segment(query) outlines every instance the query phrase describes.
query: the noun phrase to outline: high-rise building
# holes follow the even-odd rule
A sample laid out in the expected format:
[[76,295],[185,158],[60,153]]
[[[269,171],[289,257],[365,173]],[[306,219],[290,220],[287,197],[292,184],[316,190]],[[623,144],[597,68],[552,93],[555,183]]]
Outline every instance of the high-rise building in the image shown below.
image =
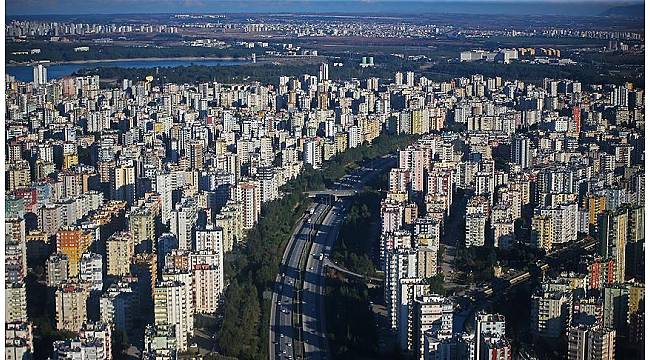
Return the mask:
[[614,283],[615,264],[613,259],[609,258],[603,258],[599,256],[587,256],[582,259],[581,263],[584,268],[584,270],[588,275],[588,289],[601,289],[606,286]]
[[134,245],[132,233],[126,231],[114,233],[106,241],[107,264],[106,269],[107,274],[113,276],[122,276],[130,274],[130,267],[131,259],[134,254]]
[[540,215],[534,215],[531,221],[531,244],[537,248],[548,252],[552,249],[553,241],[553,222],[550,216]]
[[156,244],[154,244],[156,233],[156,218],[154,212],[145,207],[139,207],[134,209],[129,213],[128,218],[129,230],[133,236],[135,247],[142,243],[147,243],[147,247],[155,248]]
[[155,191],[161,195],[161,220],[163,224],[169,224],[172,217],[171,213],[173,209],[172,196],[172,174],[168,173],[161,173],[156,175],[155,184]]
[[416,252],[417,250],[417,276],[425,279],[430,278],[434,276],[438,273],[438,267],[437,260],[438,252],[437,250],[438,246],[418,246]]
[[119,162],[111,173],[111,199],[125,201],[131,206],[135,203],[136,193],[136,171],[132,161]]
[[643,306],[645,302],[645,289],[644,284],[630,284],[629,289],[629,298],[628,302],[629,306],[629,324],[628,341],[633,344],[640,344],[644,342],[645,336],[645,307]]
[[645,243],[644,239],[645,235],[644,228],[644,206],[628,207],[628,222],[627,241],[625,246],[626,252],[625,256],[626,264],[626,275],[630,278],[644,278],[644,261]]
[[68,258],[65,254],[59,253],[54,253],[46,260],[46,282],[47,286],[52,288],[56,287],[63,282],[67,281],[68,277]]
[[27,297],[26,284],[21,281],[20,282],[6,283],[5,286],[5,322],[28,322],[27,313]]
[[[389,320],[393,329],[398,329],[400,292],[401,292],[400,281],[404,278],[415,278],[417,270],[417,252],[405,248],[397,249],[387,252],[385,268],[385,277],[384,281],[385,285],[384,295],[387,306]],[[410,243],[407,245],[410,247]]]
[[157,262],[157,255],[149,253],[143,253],[133,256],[130,267],[130,272],[138,281],[138,290],[140,307],[145,313],[149,314],[153,308],[153,292],[158,279],[157,272],[158,267]]
[[532,156],[530,143],[530,139],[523,135],[514,135],[513,138],[511,148],[511,161],[519,166],[523,169],[529,169],[532,165]]
[[616,211],[608,211],[601,215],[599,221],[599,227],[601,255],[606,258],[610,257],[614,260],[615,266],[615,272],[614,277],[616,282],[623,282],[625,279],[625,248],[627,239],[628,221],[627,211],[623,208]]
[[606,196],[602,195],[589,194],[584,201],[588,212],[588,220],[590,225],[596,226],[598,222],[599,215],[603,213],[606,209]]
[[196,230],[195,237],[196,235],[196,245],[195,250],[198,251],[207,250],[214,251],[219,253],[223,253],[223,229],[219,227],[214,227],[209,225],[204,229]]
[[111,329],[109,325],[104,323],[84,323],[80,331],[78,337],[72,339],[56,341],[53,344],[53,359],[57,360],[70,359],[97,360],[108,360],[112,359],[111,349]]
[[20,281],[22,281],[27,274],[27,250],[25,232],[25,221],[21,218],[5,218],[5,283],[10,283]]
[[159,269],[163,268],[165,261],[165,256],[175,249],[178,249],[178,241],[176,235],[169,233],[163,233],[158,238],[157,243],[157,247],[156,252],[158,257],[157,261]]
[[247,230],[253,228],[258,221],[261,210],[261,202],[260,185],[259,181],[249,180],[251,181],[243,181],[238,184],[237,189],[237,199],[242,205],[242,212],[243,228]]
[[85,253],[81,255],[80,264],[80,271],[79,276],[81,280],[90,284],[90,291],[102,291],[103,287],[103,279],[102,275],[103,271],[103,260],[101,254],[91,253]]
[[198,217],[198,205],[196,199],[192,197],[187,197],[182,199],[171,213],[171,224],[170,232],[175,235],[178,241],[178,248],[182,250],[192,250],[193,246],[193,233]]
[[102,295],[100,299],[100,317],[101,321],[113,325],[115,329],[126,332],[127,336],[134,335],[137,320],[141,317],[142,311],[137,290],[137,279],[126,277],[112,284]]
[[190,169],[195,170],[199,170],[203,168],[204,164],[204,153],[203,155],[204,150],[203,141],[199,140],[190,141],[188,146],[188,150],[190,165]]
[[568,343],[567,360],[613,360],[615,357],[615,342],[616,334],[615,330],[604,328],[599,325],[579,325],[569,327],[568,332]]
[[187,350],[189,337],[193,334],[193,311],[191,295],[187,289],[191,285],[178,281],[161,281],[156,286],[154,293],[154,322],[155,326],[169,326],[174,327],[176,338],[177,349],[181,351]]
[[413,339],[415,352],[418,354],[418,359],[424,360],[425,354],[425,334],[430,331],[436,332],[439,337],[447,336],[452,337],[452,325],[454,306],[450,299],[436,295],[427,295],[415,298],[415,330]]
[[403,73],[401,72],[396,72],[395,74],[394,81],[395,85],[399,86],[403,85]]
[[33,82],[36,87],[38,87],[46,84],[47,82],[47,68],[42,64],[38,64],[33,67]]
[[567,326],[570,322],[571,318],[572,294],[570,291],[554,290],[543,287],[533,294],[531,300],[531,329],[534,336],[550,338],[557,338],[564,334]]
[[329,66],[327,63],[323,63],[320,65],[319,74],[319,82],[328,81],[329,79]]
[[397,287],[397,307],[395,311],[397,314],[397,330],[401,349],[405,351],[413,352],[417,352],[418,327],[422,327],[427,328],[428,317],[424,317],[426,322],[420,326],[416,309],[417,304],[416,300],[422,296],[427,295],[428,287],[424,279],[413,277],[401,277]]
[[425,188],[425,172],[428,168],[428,164],[430,161],[430,154],[424,149],[419,149],[411,146],[403,150],[401,150],[399,154],[399,168],[409,170],[409,178],[411,185],[410,190],[421,194]]
[[262,203],[277,199],[279,196],[279,174],[275,168],[267,167],[258,168],[257,178],[260,183],[260,194]]
[[87,302],[89,295],[89,284],[87,283],[74,280],[69,280],[58,287],[55,294],[56,302],[56,328],[59,330],[66,330],[78,332],[87,318]]
[[410,71],[409,70],[406,74],[406,85],[410,87],[414,86],[415,82],[415,76],[414,72]]
[[316,169],[320,168],[322,160],[320,142],[316,139],[308,139],[304,141],[303,150],[303,159],[304,163],[311,165],[312,168]]
[[57,231],[56,238],[57,252],[66,255],[68,260],[68,277],[78,277],[80,268],[79,262],[83,253],[87,252],[93,242],[93,238],[92,234],[82,229],[69,228],[65,228]]
[[603,287],[602,295],[604,304],[603,319],[603,325],[607,328],[616,330],[616,332],[622,336],[626,335],[628,328],[628,324],[630,304],[630,291],[628,286],[621,284],[616,284],[614,285]]
[[552,206],[546,206],[535,208],[535,215],[550,217],[552,234],[552,241],[553,245],[558,244],[562,244],[572,242],[577,240],[578,228],[578,210],[577,203],[573,202],[566,202]]
[[145,359],[176,359],[177,349],[177,343],[176,326],[172,325],[163,325],[147,325],[145,329],[143,357]]
[[6,360],[20,360],[31,359],[34,350],[33,343],[33,335],[31,323],[23,322],[5,322],[5,346],[4,351]]
[[475,360],[504,359],[510,359],[510,345],[505,337],[506,326],[505,317],[500,314],[492,314],[484,312],[480,312],[475,315],[474,324],[474,342],[475,340],[474,350]]
[[466,220],[465,229],[465,246],[469,247],[471,246],[475,246],[479,247],[485,245],[485,234],[486,230],[487,218],[484,214],[480,213],[473,214],[468,214],[465,219]]
[[192,285],[193,289],[195,309],[196,313],[215,313],[217,309],[223,290],[223,268],[218,266],[207,264],[197,264],[192,267],[193,274],[192,277],[193,283]]

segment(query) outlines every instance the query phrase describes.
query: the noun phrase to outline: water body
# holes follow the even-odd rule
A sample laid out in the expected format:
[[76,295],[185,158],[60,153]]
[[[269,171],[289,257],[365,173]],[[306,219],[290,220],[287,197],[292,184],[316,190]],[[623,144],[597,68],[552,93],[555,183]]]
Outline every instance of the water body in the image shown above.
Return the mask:
[[[234,66],[251,63],[249,61],[237,60],[205,59],[171,59],[167,60],[153,59],[140,59],[138,60],[102,61],[90,63],[66,63],[46,65],[48,79],[58,79],[72,74],[82,69],[91,69],[101,67],[140,68],[173,67],[196,65],[213,66]],[[21,81],[28,82],[33,80],[33,70],[32,66],[20,66],[6,65],[6,73]]]

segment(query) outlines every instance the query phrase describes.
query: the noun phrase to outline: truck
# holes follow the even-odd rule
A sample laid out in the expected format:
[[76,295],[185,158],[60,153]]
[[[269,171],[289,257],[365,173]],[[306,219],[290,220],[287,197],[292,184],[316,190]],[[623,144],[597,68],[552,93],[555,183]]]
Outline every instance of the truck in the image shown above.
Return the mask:
[[315,211],[315,209],[314,208],[310,208],[309,213],[311,215],[313,215]]
[[324,254],[322,253],[320,253],[318,258],[320,262],[321,261],[324,259]]

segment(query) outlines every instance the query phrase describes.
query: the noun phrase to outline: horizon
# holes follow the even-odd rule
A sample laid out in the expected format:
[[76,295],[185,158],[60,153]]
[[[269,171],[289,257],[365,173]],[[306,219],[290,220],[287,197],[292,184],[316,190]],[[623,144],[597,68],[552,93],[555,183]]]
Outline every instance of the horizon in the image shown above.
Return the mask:
[[[521,1],[503,0],[325,0],[279,0],[275,1],[247,0],[242,1],[170,0],[157,1],[151,0],[120,0],[107,3],[100,0],[56,0],[52,1],[30,0],[25,1],[9,0],[5,2],[6,10],[5,18],[40,16],[145,15],[184,14],[339,14],[375,14],[379,13],[406,14],[445,14],[539,16],[598,16],[613,8],[645,5],[645,1],[631,0],[591,0],[571,2],[567,3],[559,0],[525,0]],[[155,5],[156,12],[149,11]],[[634,17],[644,17],[643,13]],[[126,8],[130,10],[119,11]]]

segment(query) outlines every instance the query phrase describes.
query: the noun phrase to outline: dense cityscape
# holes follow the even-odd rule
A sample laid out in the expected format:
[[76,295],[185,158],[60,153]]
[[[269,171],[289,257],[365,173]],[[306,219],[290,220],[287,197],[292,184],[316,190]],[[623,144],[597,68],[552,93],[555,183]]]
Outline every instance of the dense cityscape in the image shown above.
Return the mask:
[[[6,17],[5,132],[5,359],[393,359],[454,360],[567,359],[574,360],[643,359],[645,342],[644,24],[608,16],[547,19],[514,15],[506,26],[493,19],[470,25],[464,16],[427,15],[420,19],[374,16],[251,14],[153,14],[149,22],[142,15],[81,18]],[[191,63],[195,57],[225,62],[216,66]],[[165,66],[167,60],[186,61],[188,66]],[[129,61],[150,62],[154,65],[129,67]]]

